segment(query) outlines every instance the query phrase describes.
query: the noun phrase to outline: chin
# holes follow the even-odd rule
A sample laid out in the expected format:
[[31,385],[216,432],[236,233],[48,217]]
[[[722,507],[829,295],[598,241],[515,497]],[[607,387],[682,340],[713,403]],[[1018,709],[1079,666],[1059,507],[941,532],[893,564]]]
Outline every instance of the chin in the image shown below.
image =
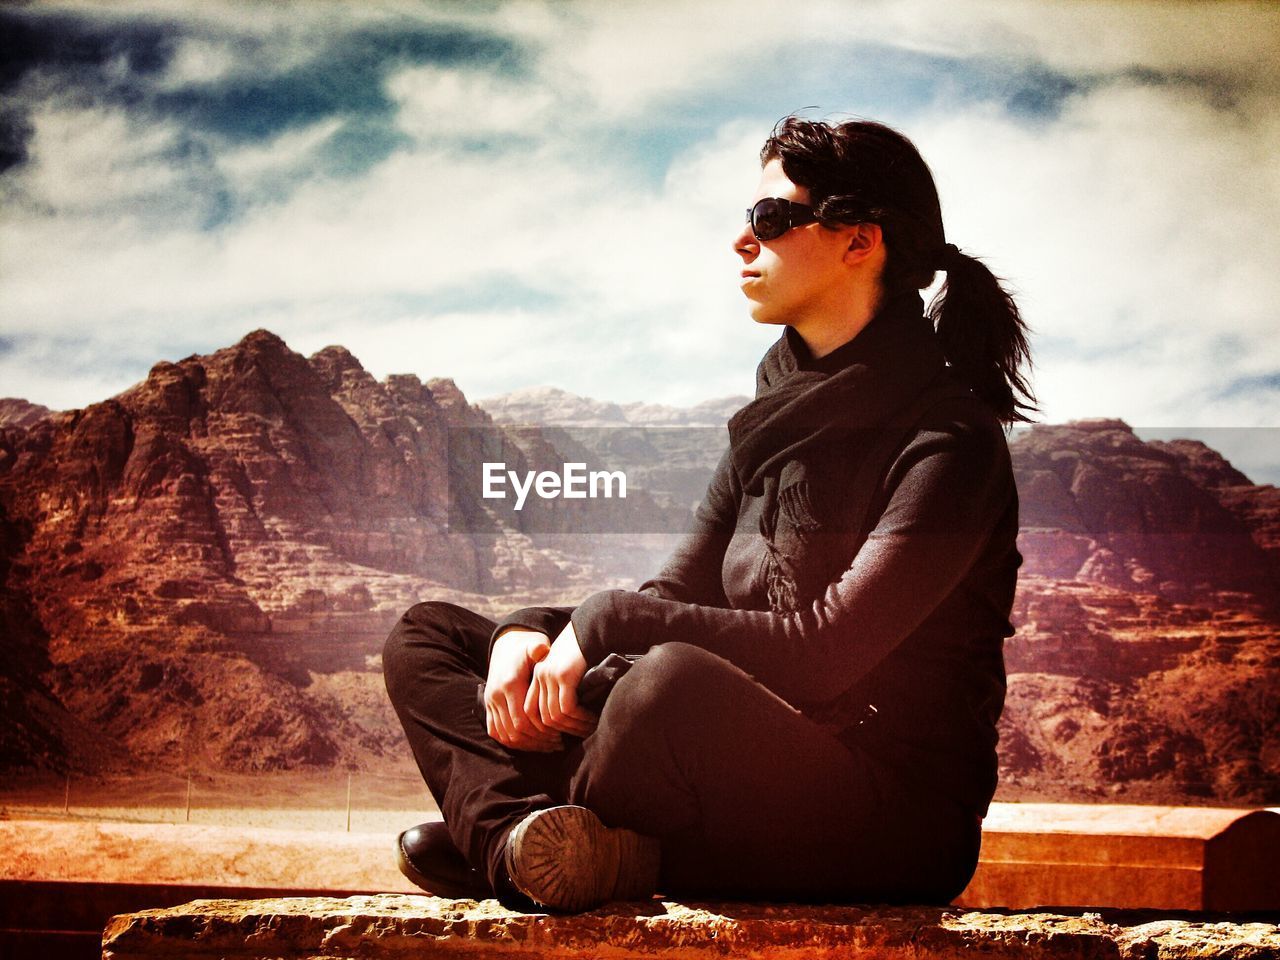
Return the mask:
[[767,311],[760,304],[753,304],[750,310],[751,317],[757,324],[766,325],[781,325],[785,324],[785,320]]
[[783,320],[781,316],[775,316],[762,310],[753,310],[750,317],[757,323],[763,326],[782,326],[786,324],[786,320]]

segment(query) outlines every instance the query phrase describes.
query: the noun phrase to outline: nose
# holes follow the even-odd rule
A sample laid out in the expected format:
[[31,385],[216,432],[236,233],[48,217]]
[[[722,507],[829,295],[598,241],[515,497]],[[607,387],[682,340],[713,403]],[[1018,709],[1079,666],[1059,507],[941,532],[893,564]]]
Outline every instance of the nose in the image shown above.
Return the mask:
[[749,222],[745,222],[733,242],[733,249],[746,263],[750,263],[759,253],[759,242],[755,237]]

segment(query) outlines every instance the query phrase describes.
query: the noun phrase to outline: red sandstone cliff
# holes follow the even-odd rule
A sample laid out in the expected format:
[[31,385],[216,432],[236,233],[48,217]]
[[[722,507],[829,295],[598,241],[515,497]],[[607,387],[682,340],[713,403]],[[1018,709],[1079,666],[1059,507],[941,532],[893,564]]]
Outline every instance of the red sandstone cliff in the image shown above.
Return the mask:
[[[462,497],[453,505],[471,533],[449,532],[448,471],[480,468],[464,453],[447,456],[448,429],[459,426],[489,428],[474,455],[527,467],[521,448],[467,402],[451,381],[399,376],[377,383],[343,348],[331,347],[306,360],[269,332],[259,331],[210,356],[157,364],[144,382],[103,403],[0,430],[0,511],[6,659],[4,682],[15,706],[6,709],[2,760],[6,765],[91,766],[130,757],[170,767],[260,767],[404,760],[399,733],[372,661],[394,617],[419,598],[453,599],[490,612],[531,602],[530,590],[583,595],[604,578],[587,557],[566,557],[539,544],[536,517],[517,530],[476,499]],[[83,749],[83,728],[97,732],[100,749]],[[630,509],[645,510],[642,494]]]
[[1011,445],[1021,503],[1019,547],[1025,556],[1013,618],[1018,633],[1005,643],[1010,692],[1002,725],[1002,795],[1011,798],[1084,799],[1111,795],[1166,803],[1208,798],[1236,802],[1276,802],[1280,795],[1280,638],[1277,628],[1277,489],[1253,485],[1218,454],[1194,440],[1142,443],[1122,421],[1099,420],[1032,428]]
[[[143,384],[85,410],[51,414],[14,405],[14,422],[0,423],[0,688],[6,704],[0,738],[0,767],[78,767],[147,763],[163,769],[405,764],[409,758],[377,673],[377,650],[393,617],[418,598],[452,599],[493,614],[532,602],[570,603],[596,589],[637,582],[666,555],[639,534],[588,536],[574,531],[569,514],[544,505],[516,516],[459,493],[448,503],[449,476],[495,458],[523,468],[598,454],[643,479],[657,499],[602,505],[603,530],[666,530],[704,483],[727,438],[687,428],[721,419],[723,403],[703,412],[599,404],[550,390],[486,402],[497,418],[559,424],[546,430],[499,423],[469,403],[450,380],[395,376],[379,383],[339,346],[305,359],[260,330],[216,354],[157,365]],[[1002,794],[1006,797],[1280,801],[1280,656],[1274,611],[1280,552],[1280,490],[1252,485],[1215,452],[1196,442],[1144,443],[1120,420],[1033,427],[1011,444],[1020,492],[1024,564],[1006,656],[1010,690],[1002,730]],[[603,429],[638,425],[681,425],[674,433]],[[475,428],[464,451],[446,449],[461,428]],[[574,432],[575,412],[590,429]]]

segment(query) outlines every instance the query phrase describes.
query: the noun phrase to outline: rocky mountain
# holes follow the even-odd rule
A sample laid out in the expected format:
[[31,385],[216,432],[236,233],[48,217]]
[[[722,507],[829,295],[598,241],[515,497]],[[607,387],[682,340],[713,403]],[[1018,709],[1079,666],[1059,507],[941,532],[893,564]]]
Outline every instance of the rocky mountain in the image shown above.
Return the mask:
[[50,416],[52,412],[49,408],[17,398],[0,398],[0,429],[7,426],[22,427],[28,427]]
[[1280,645],[1274,616],[1263,615],[1249,599],[1221,594],[1216,603],[1171,601],[1154,593],[1119,589],[1084,580],[1057,580],[1033,575],[1020,581],[1013,617],[1018,632],[1005,643],[1009,688],[1001,729],[1002,798],[1080,800],[1121,797],[1130,802],[1191,803],[1211,801],[1274,804],[1280,796],[1280,742],[1275,721],[1280,715]]
[[672,517],[682,517],[695,507],[705,490],[709,475],[728,444],[727,420],[751,398],[736,396],[706,401],[688,408],[642,403],[616,404],[582,397],[545,385],[519,390],[477,402],[498,423],[518,432],[531,428],[565,450],[575,449],[604,463],[626,463],[628,475],[660,504],[673,511]]
[[[407,750],[382,688],[377,652],[394,617],[419,598],[450,599],[494,616],[529,603],[572,603],[602,587],[633,586],[661,565],[727,443],[726,420],[747,398],[729,398],[686,410],[642,404],[609,404],[542,387],[470,404],[451,380],[393,376],[379,382],[340,346],[303,358],[264,330],[223,351],[156,366],[143,383],[86,409],[0,420],[0,687],[5,704],[0,766],[62,769],[145,764],[164,770],[409,765]],[[1196,441],[1143,442],[1120,420],[1093,420],[1023,429],[1010,443],[1020,494],[1024,563],[1006,653],[1010,689],[1001,731],[1003,798],[1280,802],[1280,644],[1276,627],[1280,577],[1280,490],[1252,484],[1217,453]],[[515,471],[554,470],[571,459],[626,470],[629,498],[575,506],[536,500],[524,510],[479,496],[476,479],[484,463],[499,461]]]
[[[500,461],[523,473],[531,467],[519,444],[466,400],[451,381],[399,376],[376,382],[347,351],[334,346],[305,359],[267,331],[256,331],[228,350],[155,366],[145,381],[106,402],[0,430],[0,497],[7,703],[2,761],[10,765],[92,765],[126,757],[177,767],[259,768],[311,763],[401,762],[405,755],[375,667],[382,640],[398,614],[421,598],[451,599],[492,614],[547,597],[577,598],[605,584],[626,585],[663,553],[640,542],[620,549],[566,533],[563,512],[501,509],[477,495],[482,461]],[[623,505],[604,505],[618,529],[657,529],[679,522],[636,490]],[[96,733],[101,749],[80,750],[77,723]]]
[[585,398],[551,386],[537,386],[478,400],[476,405],[491,415],[496,421],[510,423],[532,423],[553,426],[596,427],[722,427],[732,415],[751,399],[745,396],[733,396],[705,401],[687,408],[639,402],[621,404]]
[[1143,442],[1120,420],[1093,420],[1053,426],[1033,426],[1010,445],[1020,497],[1020,549],[1025,557],[1012,619],[1018,631],[1005,645],[1010,691],[1002,724],[1002,795],[1008,798],[1085,799],[1117,795],[1150,802],[1222,801],[1275,803],[1280,795],[1280,663],[1276,552],[1280,544],[1280,490],[1252,484],[1218,454],[1197,441]]

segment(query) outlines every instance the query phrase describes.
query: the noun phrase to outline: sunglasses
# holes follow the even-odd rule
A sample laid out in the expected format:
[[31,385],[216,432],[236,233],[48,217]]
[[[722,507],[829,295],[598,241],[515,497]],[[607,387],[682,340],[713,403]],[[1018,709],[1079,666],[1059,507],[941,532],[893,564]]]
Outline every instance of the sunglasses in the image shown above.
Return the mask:
[[765,198],[758,201],[746,211],[746,218],[756,239],[760,241],[769,241],[781,236],[792,228],[818,221],[813,207],[780,198]]

